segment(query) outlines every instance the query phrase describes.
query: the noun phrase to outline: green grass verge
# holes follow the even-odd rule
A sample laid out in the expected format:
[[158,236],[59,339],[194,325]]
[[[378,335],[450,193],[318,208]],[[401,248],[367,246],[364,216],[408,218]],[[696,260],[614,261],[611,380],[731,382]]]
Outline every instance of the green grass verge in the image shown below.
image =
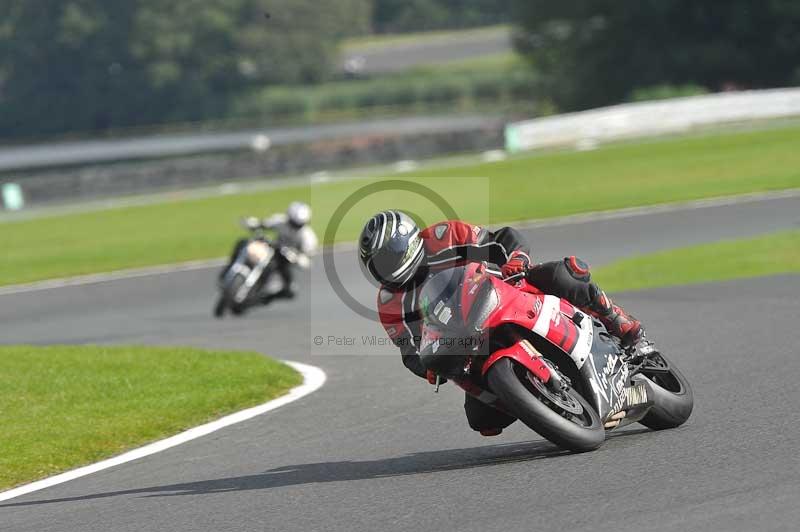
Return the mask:
[[[426,170],[402,178],[424,184],[445,197],[460,217],[477,223],[497,223],[720,196],[800,187],[800,127],[607,146],[592,152],[564,152],[514,158],[503,162]],[[226,255],[234,239],[242,233],[235,223],[240,216],[282,210],[293,199],[309,200],[315,212],[314,228],[322,234],[332,214],[346,196],[375,179],[363,179],[177,202],[131,207],[0,224],[0,245],[5,257],[0,263],[0,285]],[[420,197],[400,192],[385,192],[358,203],[343,220],[334,240],[354,240],[368,215],[382,208],[411,209],[423,223],[434,223],[443,217],[440,211]]]
[[621,260],[599,269],[593,275],[605,291],[631,290],[717,281],[790,273],[800,273],[800,231],[794,230],[754,238],[731,240],[682,248]]
[[255,353],[209,352],[186,348],[63,346],[47,347],[12,346],[0,348],[0,391],[0,490],[100,460],[203,423],[228,413],[259,404],[284,393],[302,381],[301,376],[290,367]]

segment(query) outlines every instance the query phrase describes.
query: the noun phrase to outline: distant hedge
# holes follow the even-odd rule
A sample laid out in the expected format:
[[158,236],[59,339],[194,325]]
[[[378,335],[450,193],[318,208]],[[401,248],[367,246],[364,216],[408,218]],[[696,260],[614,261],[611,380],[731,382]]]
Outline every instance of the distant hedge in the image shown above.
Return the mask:
[[372,0],[372,26],[375,31],[381,33],[398,33],[440,29],[474,27],[510,21],[510,3],[493,0]]
[[659,100],[681,97],[695,96],[710,93],[708,89],[702,86],[692,84],[676,85],[663,84],[654,86],[635,89],[631,93],[628,100],[633,102]]
[[254,119],[265,122],[276,121],[305,122],[335,117],[360,116],[366,113],[380,111],[395,113],[433,109],[467,110],[472,108],[507,107],[535,101],[537,94],[536,76],[529,70],[511,71],[504,70],[461,72],[428,72],[355,81],[334,82],[312,87],[280,88],[268,88],[254,92],[240,99],[232,111],[231,118]]

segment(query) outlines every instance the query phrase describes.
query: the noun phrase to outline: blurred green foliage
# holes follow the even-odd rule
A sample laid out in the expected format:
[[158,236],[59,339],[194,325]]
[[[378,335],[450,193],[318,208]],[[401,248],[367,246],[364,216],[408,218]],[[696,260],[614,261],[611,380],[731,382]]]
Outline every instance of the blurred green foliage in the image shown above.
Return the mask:
[[355,81],[343,81],[303,87],[268,87],[242,96],[231,108],[229,117],[273,122],[284,121],[295,123],[325,121],[339,119],[355,119],[365,115],[388,115],[430,111],[491,109],[496,110],[524,109],[530,114],[540,114],[545,102],[537,100],[537,78],[531,70],[499,65],[478,69],[458,69],[422,70],[409,73]]
[[0,1],[0,137],[45,135],[76,131],[98,131],[116,127],[222,117],[233,100],[246,88],[278,83],[295,84],[319,82],[330,77],[340,38],[366,33],[370,26],[371,0],[176,0],[168,3],[155,0],[27,0],[23,2]]
[[[297,92],[296,86],[319,86],[336,78],[340,40],[377,31],[414,31],[483,25],[504,20],[508,9],[488,0],[179,0],[173,2],[109,0],[0,0],[0,139],[20,139],[79,133],[84,134],[136,127],[179,123],[224,122],[241,117],[241,109],[249,109],[255,117],[280,121],[309,119],[319,109],[369,109],[398,106],[404,109],[420,104],[439,105],[472,92],[463,79],[415,82],[373,81],[358,90],[336,86],[322,90],[324,98]],[[502,99],[506,93],[491,81],[482,93]]]
[[593,0],[558,2],[545,0],[514,0],[513,20],[519,25],[515,40],[516,48],[526,55],[541,75],[542,89],[563,110],[590,108],[622,101],[643,87],[696,85],[711,90],[774,87],[800,83],[800,3],[790,0]]
[[412,32],[450,28],[463,28],[494,24],[508,21],[512,2],[502,0],[375,0],[372,19],[374,31],[382,33]]
[[682,85],[668,85],[664,84],[655,86],[636,89],[631,93],[629,100],[634,102],[658,100],[707,94],[709,92],[707,88],[697,85],[690,84]]

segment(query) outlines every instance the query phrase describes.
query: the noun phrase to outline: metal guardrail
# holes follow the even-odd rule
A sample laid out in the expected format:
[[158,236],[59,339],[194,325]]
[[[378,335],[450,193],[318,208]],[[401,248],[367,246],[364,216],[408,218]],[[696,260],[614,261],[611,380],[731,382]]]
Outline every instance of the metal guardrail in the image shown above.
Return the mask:
[[360,136],[437,133],[478,128],[489,123],[496,123],[498,116],[462,116],[415,117],[297,127],[289,127],[229,132],[163,135],[113,140],[66,142],[0,148],[0,171],[18,170],[141,159],[149,159],[184,155],[243,150],[265,151],[269,147]]
[[[39,205],[72,202],[172,190],[185,190],[240,181],[266,181],[277,176],[300,176],[317,172],[378,165],[400,161],[424,159],[450,154],[494,150],[502,146],[505,121],[497,117],[478,117],[470,119],[434,120],[417,128],[419,121],[388,121],[379,128],[356,128],[356,134],[347,135],[338,130],[330,137],[304,142],[286,142],[286,138],[277,141],[268,137],[255,137],[255,146],[245,143],[243,148],[197,155],[177,156],[145,160],[114,161],[110,164],[82,164],[33,169],[0,174],[0,208],[12,210]],[[316,129],[315,136],[324,133]]]
[[800,116],[800,88],[790,88],[713,94],[658,101],[626,104],[508,124],[505,131],[506,149],[511,152],[541,148],[571,145],[588,147],[601,142],[656,135],[685,132],[698,127],[725,123]]

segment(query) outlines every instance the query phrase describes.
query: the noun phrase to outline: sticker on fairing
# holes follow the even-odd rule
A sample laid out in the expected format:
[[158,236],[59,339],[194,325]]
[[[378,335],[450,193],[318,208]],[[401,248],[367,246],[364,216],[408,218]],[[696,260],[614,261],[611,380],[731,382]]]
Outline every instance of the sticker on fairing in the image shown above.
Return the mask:
[[640,384],[625,389],[626,405],[627,407],[648,403],[647,386]]
[[448,324],[452,316],[452,311],[443,301],[439,301],[435,307],[434,314],[439,321],[444,325]]

